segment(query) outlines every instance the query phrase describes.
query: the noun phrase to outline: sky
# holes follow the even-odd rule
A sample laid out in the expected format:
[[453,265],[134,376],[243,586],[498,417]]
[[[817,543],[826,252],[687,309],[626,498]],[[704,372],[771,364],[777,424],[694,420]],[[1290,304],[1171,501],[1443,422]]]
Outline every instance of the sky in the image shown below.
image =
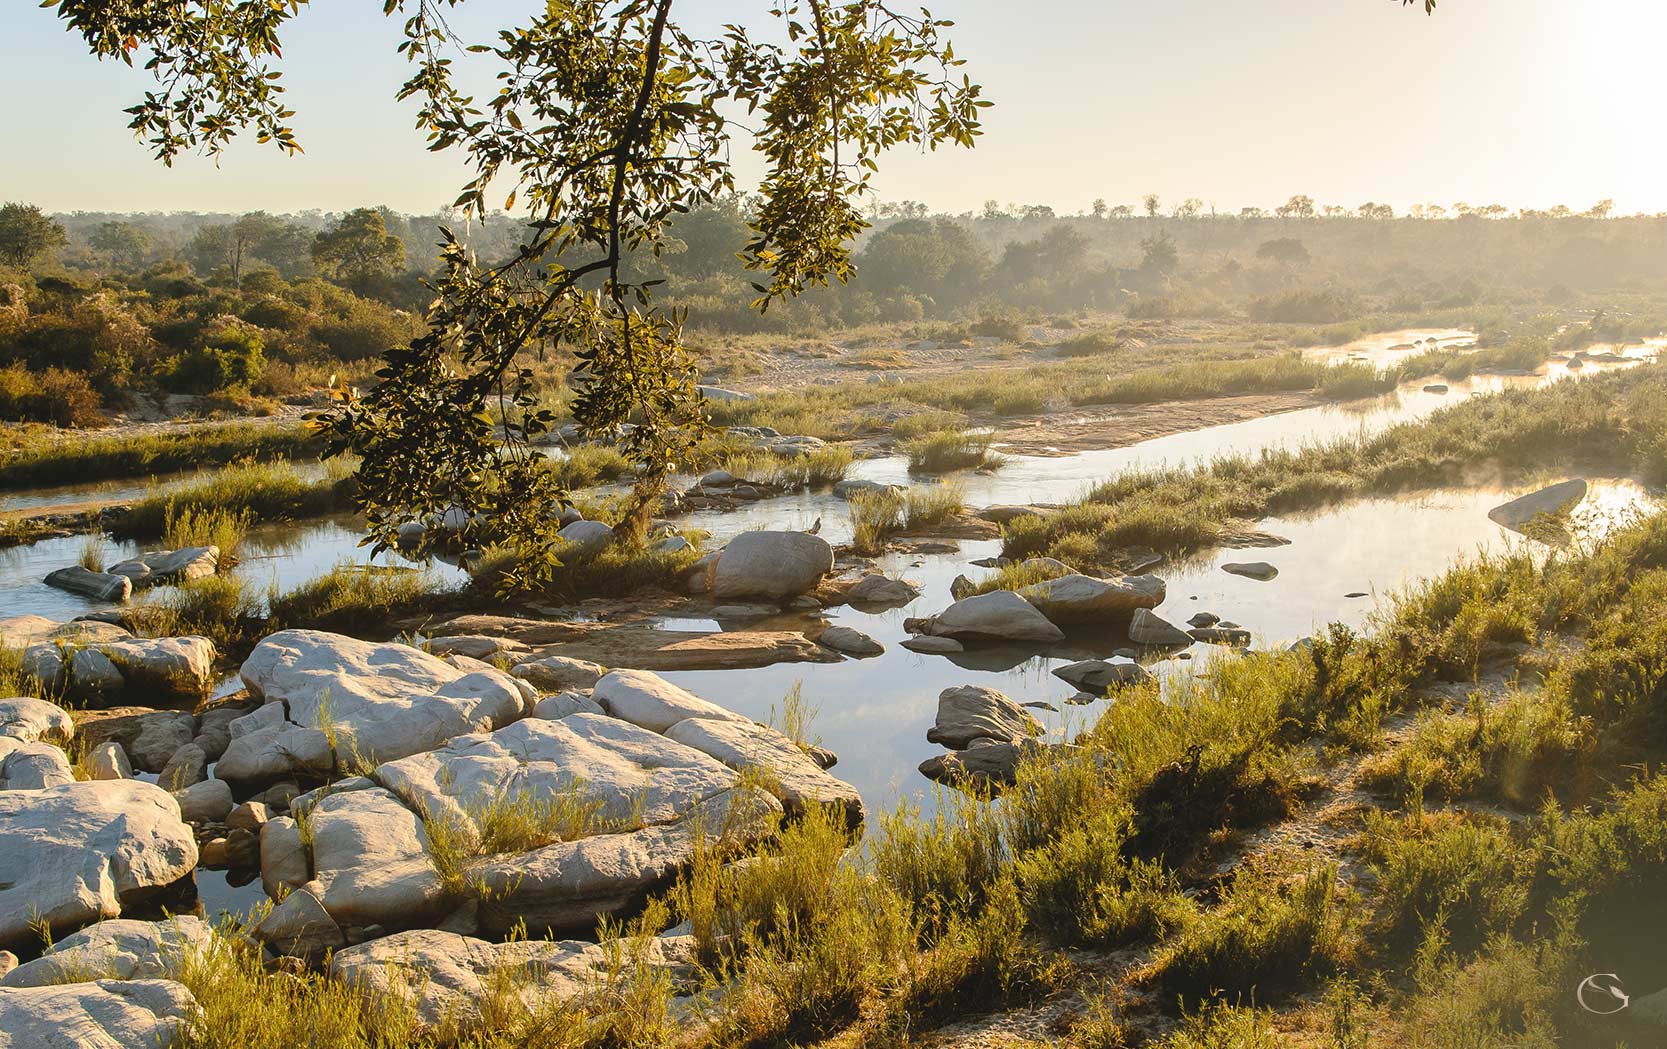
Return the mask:
[[[1600,198],[1614,198],[1619,213],[1667,211],[1667,159],[1661,53],[1667,34],[1667,3],[1655,0],[1442,0],[1433,18],[1393,0],[1142,0],[939,0],[931,10],[958,23],[951,39],[994,105],[976,151],[895,151],[884,160],[876,188],[886,200],[919,200],[936,210],[971,211],[988,201],[1048,204],[1063,213],[1087,210],[1093,200],[1134,204],[1149,191],[1171,203],[1194,196],[1224,211],[1277,204],[1296,192],[1352,207],[1369,200],[1405,207],[1422,202],[1586,207]],[[409,105],[392,100],[405,68],[393,52],[398,33],[375,0],[331,0],[306,10],[285,30],[282,66],[304,156],[289,159],[248,139],[215,162],[191,156],[165,168],[126,129],[122,108],[136,101],[148,82],[140,72],[93,60],[50,10],[13,2],[0,13],[0,139],[0,199],[32,201],[49,211],[336,211],[373,203],[408,212],[430,212],[452,201],[465,176],[456,160],[426,153]],[[464,0],[452,25],[471,41],[524,18],[539,0]],[[730,21],[762,23],[768,0],[680,0],[675,15],[699,29]],[[756,164],[740,161],[741,179],[756,178]]]

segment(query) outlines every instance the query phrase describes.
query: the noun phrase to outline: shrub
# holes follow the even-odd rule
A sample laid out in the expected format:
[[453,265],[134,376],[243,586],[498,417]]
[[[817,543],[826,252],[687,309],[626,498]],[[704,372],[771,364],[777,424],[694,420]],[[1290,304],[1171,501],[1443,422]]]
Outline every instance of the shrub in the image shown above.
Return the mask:
[[166,387],[176,392],[206,394],[232,387],[246,387],[259,378],[265,367],[264,342],[256,332],[243,328],[227,327],[207,338],[204,343],[171,360],[164,381]]
[[1003,460],[989,450],[994,437],[990,434],[956,430],[948,430],[921,437],[905,443],[904,450],[908,457],[910,472],[941,473],[959,469],[974,468],[998,465]]

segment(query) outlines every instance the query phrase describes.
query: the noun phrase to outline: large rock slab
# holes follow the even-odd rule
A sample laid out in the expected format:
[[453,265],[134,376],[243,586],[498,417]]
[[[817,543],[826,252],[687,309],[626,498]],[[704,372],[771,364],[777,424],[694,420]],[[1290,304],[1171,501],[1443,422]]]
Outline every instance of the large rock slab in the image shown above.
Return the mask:
[[790,662],[838,662],[843,658],[810,640],[802,632],[787,630],[681,631],[640,623],[558,622],[480,615],[458,617],[434,629],[451,632],[502,636],[519,642],[536,650],[519,658],[525,662],[556,656],[605,666],[657,671],[755,668]]
[[74,776],[65,753],[56,746],[45,742],[19,740],[11,737],[0,736],[0,790],[35,790],[74,782]]
[[118,918],[99,922],[56,941],[44,955],[20,966],[0,980],[0,987],[31,987],[100,979],[125,980],[176,979],[187,956],[207,950],[214,936],[209,925],[196,917],[184,915],[154,922]]
[[651,672],[638,670],[615,670],[597,681],[592,696],[610,715],[661,734],[674,725],[690,718],[703,718],[751,723],[751,719],[701,698]]
[[132,638],[103,642],[94,642],[78,647],[59,641],[42,641],[24,650],[24,667],[42,681],[88,699],[108,701],[121,692],[142,693],[147,702],[206,697],[213,684],[213,665],[217,650],[210,639],[197,636],[165,638]]
[[535,936],[542,930],[592,932],[598,920],[635,908],[650,893],[668,887],[702,848],[739,851],[776,832],[782,808],[775,798],[756,790],[727,790],[715,796],[675,823],[555,843],[521,854],[489,857],[470,867],[470,876],[484,890],[478,913],[482,931],[501,935],[523,922]]
[[514,679],[495,669],[464,670],[407,645],[372,643],[318,631],[290,630],[272,635],[259,643],[240,669],[245,687],[266,706],[231,723],[231,740],[216,766],[215,775],[232,782],[261,783],[294,774],[316,775],[362,763],[377,763],[432,749],[454,736],[502,727],[526,714],[526,700]]
[[1588,491],[1588,483],[1583,479],[1577,478],[1555,484],[1509,501],[1489,511],[1488,518],[1494,522],[1515,531],[1524,532],[1532,521],[1541,514],[1558,515],[1565,513],[1584,499]]
[[789,738],[772,728],[752,722],[692,718],[669,727],[665,736],[711,757],[736,770],[757,769],[763,773],[762,786],[781,801],[789,814],[797,814],[813,803],[843,808],[849,826],[861,825],[864,815],[862,799],[857,789],[829,774]]
[[67,742],[75,735],[75,722],[69,712],[50,702],[30,697],[13,697],[0,700],[0,736],[29,741],[44,740],[56,740]]
[[94,982],[23,988],[0,987],[0,1049],[149,1049],[174,1044],[196,1003],[183,984],[165,980],[130,981],[101,980]]
[[1034,606],[1056,625],[1129,617],[1138,609],[1155,607],[1163,602],[1166,593],[1164,582],[1153,576],[1126,576],[1115,579],[1103,579],[1077,574],[1068,574],[1020,588],[1016,593]]
[[[514,1004],[531,1015],[605,989],[614,969],[608,948],[591,942],[532,939],[496,943],[444,931],[416,930],[381,938],[337,953],[331,961],[331,976],[360,990],[374,1003],[397,1003],[413,1009],[424,1028],[468,1032],[481,1022],[481,1003],[490,1000],[501,1002],[503,986],[513,987]],[[619,945],[616,949],[630,967],[647,966],[665,974],[676,986],[693,978],[694,945],[692,936],[663,936]]]
[[1065,638],[1064,632],[1033,605],[1013,591],[997,590],[957,601],[944,611],[924,622],[924,634],[965,640],[1054,643]]
[[833,568],[834,558],[831,546],[818,536],[796,531],[757,531],[740,534],[725,545],[715,566],[711,591],[714,597],[721,600],[747,599],[782,600],[812,591]]
[[31,923],[38,915],[60,929],[120,915],[123,906],[139,902],[188,875],[197,863],[197,848],[191,829],[182,821],[177,803],[165,790],[140,780],[75,782],[41,790],[0,792],[0,946],[32,942],[36,935]]
[[217,545],[186,547],[177,550],[143,553],[140,557],[115,564],[107,569],[108,574],[129,577],[135,587],[179,583],[214,575],[218,569],[220,551]]
[[936,722],[927,734],[928,740],[956,750],[965,749],[976,739],[1016,742],[1038,734],[1043,727],[1029,712],[1001,692],[980,686],[967,685],[948,688],[940,693]]
[[78,645],[96,642],[120,640],[130,637],[131,633],[119,625],[93,620],[79,620],[63,623],[36,615],[0,617],[0,648],[23,649],[38,643],[52,641]]
[[732,786],[736,773],[716,759],[647,729],[604,715],[577,713],[557,721],[528,719],[491,733],[457,737],[438,750],[383,764],[373,776],[409,808],[431,821],[444,818],[477,843],[493,813],[521,799],[536,804],[563,797],[579,810],[572,817],[600,829],[616,831],[677,820],[701,802]]
[[94,572],[77,565],[53,571],[46,576],[44,581],[47,585],[99,601],[126,602],[131,596],[133,585],[129,577],[101,572]]

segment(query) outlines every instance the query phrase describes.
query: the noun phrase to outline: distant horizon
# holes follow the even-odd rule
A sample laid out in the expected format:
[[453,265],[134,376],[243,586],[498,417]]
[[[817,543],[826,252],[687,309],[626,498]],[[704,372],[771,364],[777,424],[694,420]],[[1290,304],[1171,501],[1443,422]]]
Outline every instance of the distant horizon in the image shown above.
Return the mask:
[[[1544,210],[1561,203],[1578,211],[1612,197],[1619,215],[1667,212],[1667,141],[1657,134],[1661,93],[1653,50],[1667,34],[1667,8],[1620,0],[1574,5],[1523,5],[1497,0],[1442,4],[1433,17],[1390,0],[1292,0],[1276,13],[1223,0],[1178,0],[1159,6],[1039,4],[1018,17],[998,0],[946,0],[932,10],[958,22],[951,35],[968,74],[987,87],[986,133],[974,151],[895,152],[884,158],[876,184],[881,200],[918,200],[941,214],[976,212],[985,199],[1047,201],[1066,214],[1086,209],[1095,198],[1132,204],[1154,186],[1170,201],[1193,197],[1235,214],[1244,200],[1268,209],[1295,192],[1352,208],[1370,199],[1404,212],[1415,203],[1468,201]],[[285,31],[282,70],[304,155],[290,159],[243,137],[217,162],[189,156],[166,169],[126,130],[124,114],[150,83],[140,70],[94,61],[52,11],[24,5],[0,16],[10,46],[0,83],[9,98],[38,100],[8,110],[8,150],[0,160],[0,198],[32,202],[51,212],[204,213],[342,211],[371,202],[420,215],[453,198],[466,176],[456,157],[428,153],[409,106],[392,99],[406,68],[392,50],[398,32],[373,5],[308,8]],[[453,28],[470,41],[527,16],[523,0],[473,0],[454,9]],[[687,13],[695,30],[762,17],[762,8],[735,0],[692,0]],[[759,160],[746,152],[735,157],[738,183],[756,184]]]

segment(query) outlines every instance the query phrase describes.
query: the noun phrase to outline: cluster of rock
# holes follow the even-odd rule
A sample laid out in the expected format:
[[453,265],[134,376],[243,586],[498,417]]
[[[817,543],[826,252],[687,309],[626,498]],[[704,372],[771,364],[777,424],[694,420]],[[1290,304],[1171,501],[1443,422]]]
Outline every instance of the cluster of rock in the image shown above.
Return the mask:
[[0,647],[20,652],[23,672],[38,679],[47,689],[70,695],[90,705],[106,704],[125,695],[138,694],[163,702],[205,697],[213,683],[214,643],[205,637],[138,638],[117,624],[88,619],[62,624],[34,615],[0,618]]
[[990,792],[1012,784],[1020,762],[1051,745],[1037,739],[1043,727],[1029,712],[998,690],[969,685],[949,688],[940,693],[935,725],[927,731],[928,740],[949,748],[947,753],[929,758],[919,766],[919,771],[929,779]]
[[220,561],[220,549],[215,546],[199,546],[143,554],[136,558],[120,562],[103,571],[95,571],[78,565],[52,571],[43,580],[48,585],[100,601],[125,602],[137,588],[184,582],[215,574]]
[[969,643],[1027,643],[1046,646],[1066,639],[1065,628],[1127,620],[1161,603],[1165,595],[1164,581],[1152,576],[1127,576],[1105,579],[1070,572],[1014,590],[999,590],[962,596],[942,612],[929,618],[906,620],[905,629],[917,636],[903,643],[915,651],[954,652]]

